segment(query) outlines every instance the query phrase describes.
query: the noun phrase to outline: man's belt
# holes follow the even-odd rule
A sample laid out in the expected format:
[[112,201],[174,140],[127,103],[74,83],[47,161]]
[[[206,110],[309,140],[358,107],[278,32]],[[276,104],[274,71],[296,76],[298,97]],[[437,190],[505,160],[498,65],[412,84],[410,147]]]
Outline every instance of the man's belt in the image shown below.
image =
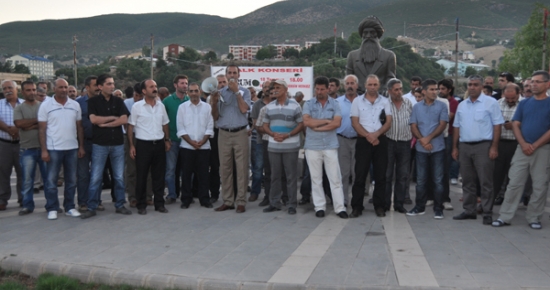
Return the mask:
[[229,129],[225,128],[218,128],[220,129],[227,132],[237,132],[242,130],[246,128],[248,126],[246,125],[241,127]]
[[351,140],[356,139],[358,138],[356,137],[348,137],[341,134],[337,134],[337,135],[347,139],[353,139]]
[[2,142],[13,144],[19,144],[20,141],[18,140],[12,140],[14,141],[10,140],[0,139],[1,143]]
[[483,141],[467,142],[460,142],[468,145],[475,145],[487,142],[492,142],[489,140],[481,140]]

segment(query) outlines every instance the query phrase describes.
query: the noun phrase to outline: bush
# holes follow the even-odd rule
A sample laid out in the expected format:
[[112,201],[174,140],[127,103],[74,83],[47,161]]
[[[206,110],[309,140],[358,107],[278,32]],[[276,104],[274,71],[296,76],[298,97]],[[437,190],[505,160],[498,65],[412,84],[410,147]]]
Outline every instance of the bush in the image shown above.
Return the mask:
[[19,283],[9,281],[11,282],[7,282],[0,284],[0,290],[27,290],[27,288],[23,285]]
[[36,285],[36,290],[78,290],[82,288],[80,283],[78,280],[64,276],[55,276],[49,273],[46,273],[39,276]]

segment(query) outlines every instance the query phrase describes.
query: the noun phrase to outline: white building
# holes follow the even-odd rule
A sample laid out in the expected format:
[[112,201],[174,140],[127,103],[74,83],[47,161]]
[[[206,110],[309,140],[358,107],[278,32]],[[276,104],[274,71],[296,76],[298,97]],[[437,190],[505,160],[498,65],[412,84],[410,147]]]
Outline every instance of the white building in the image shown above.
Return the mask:
[[251,60],[255,59],[257,53],[262,47],[263,46],[255,45],[230,45],[229,48],[229,53],[233,54],[234,60]]
[[[458,65],[458,72],[459,76],[464,76],[466,71],[467,66],[468,67],[472,67],[478,71],[479,71],[485,68],[489,69],[489,66],[481,64],[466,63],[459,60]],[[455,65],[455,63],[456,62],[445,59],[441,59],[436,62],[445,68],[445,74],[450,75],[454,69]]]
[[319,41],[306,41],[305,43],[305,47],[303,48],[307,49],[311,47],[311,46],[315,44],[319,44],[321,42]]
[[469,51],[465,51],[463,54],[463,55],[462,59],[465,60],[475,60],[475,54],[474,56],[473,52]]
[[27,54],[19,54],[21,55],[16,55],[6,59],[6,61],[11,61],[12,67],[14,67],[19,64],[22,64],[28,67],[31,75],[35,75],[39,79],[43,80],[54,79],[55,77],[55,73],[53,65],[53,61],[47,59],[42,57],[34,56]]
[[291,48],[295,49],[299,51],[301,50],[301,46],[297,44],[272,44],[272,46],[276,47],[277,51],[277,56],[275,57],[280,59],[283,58],[283,54],[285,50]]

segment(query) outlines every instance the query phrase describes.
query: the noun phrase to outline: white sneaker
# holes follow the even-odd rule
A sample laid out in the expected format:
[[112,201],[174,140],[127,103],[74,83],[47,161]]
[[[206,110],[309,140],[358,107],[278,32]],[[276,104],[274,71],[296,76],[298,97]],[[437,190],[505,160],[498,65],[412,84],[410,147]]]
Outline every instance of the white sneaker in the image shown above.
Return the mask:
[[444,202],[443,205],[444,209],[447,210],[452,210],[454,209],[451,203],[449,202]]
[[81,216],[80,211],[79,213],[76,209],[72,209],[65,213],[66,216],[75,217],[79,217]]
[[48,214],[48,220],[56,220],[57,218],[57,212],[56,210],[54,211],[49,211]]
[[455,178],[451,178],[451,184],[453,185],[457,185],[458,184],[458,180]]
[[430,206],[434,204],[434,201],[432,200],[427,200],[426,205],[426,206]]

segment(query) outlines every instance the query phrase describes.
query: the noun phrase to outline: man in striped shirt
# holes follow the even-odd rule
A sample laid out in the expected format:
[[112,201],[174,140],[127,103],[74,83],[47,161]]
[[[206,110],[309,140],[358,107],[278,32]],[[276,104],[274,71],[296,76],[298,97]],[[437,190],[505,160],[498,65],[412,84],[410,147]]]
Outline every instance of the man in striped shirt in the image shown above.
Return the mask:
[[299,104],[287,96],[288,86],[284,80],[275,80],[273,86],[273,94],[278,98],[266,106],[266,113],[263,120],[264,121],[263,128],[265,134],[269,135],[268,151],[271,168],[271,191],[269,197],[271,205],[262,211],[269,212],[277,211],[281,209],[281,185],[282,173],[285,173],[287,181],[287,190],[289,195],[288,208],[288,214],[296,214],[297,200],[297,170],[298,152],[300,148],[300,133],[303,129],[302,112]]
[[408,211],[403,207],[405,196],[405,190],[408,185],[407,180],[410,173],[411,145],[412,134],[409,126],[409,122],[413,106],[410,100],[402,97],[402,82],[398,79],[394,78],[389,80],[387,86],[390,97],[390,103],[393,121],[389,130],[386,134],[388,141],[388,166],[386,172],[386,184],[385,209],[389,210],[391,205],[392,187],[392,183],[394,171],[396,175],[395,179],[394,194],[394,210],[400,213],[405,213]]

